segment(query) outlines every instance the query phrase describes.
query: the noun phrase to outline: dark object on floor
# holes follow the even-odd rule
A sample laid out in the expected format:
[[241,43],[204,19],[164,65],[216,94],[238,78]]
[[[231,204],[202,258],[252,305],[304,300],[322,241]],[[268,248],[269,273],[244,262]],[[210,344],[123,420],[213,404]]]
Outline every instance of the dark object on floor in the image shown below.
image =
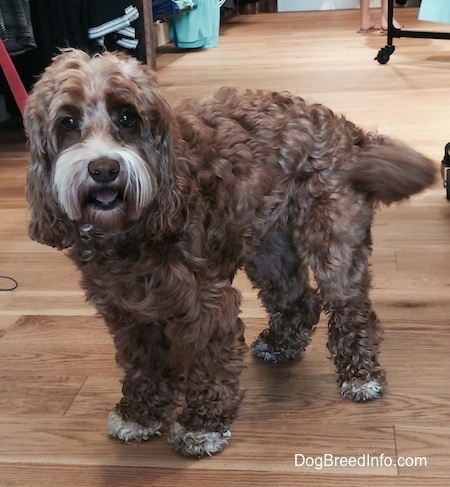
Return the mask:
[[447,200],[450,200],[450,142],[446,144],[444,151],[444,155],[443,159],[441,163],[441,176],[442,174],[444,188],[446,189],[446,196]]

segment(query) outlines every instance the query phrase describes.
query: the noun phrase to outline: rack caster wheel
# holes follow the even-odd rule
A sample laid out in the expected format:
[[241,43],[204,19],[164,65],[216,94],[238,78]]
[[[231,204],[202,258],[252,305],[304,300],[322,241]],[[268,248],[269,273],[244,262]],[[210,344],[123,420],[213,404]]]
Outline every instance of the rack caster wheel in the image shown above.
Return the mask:
[[386,46],[382,48],[378,51],[377,55],[374,59],[378,61],[381,64],[385,64],[389,61],[390,57],[390,56],[395,50],[395,46],[391,45],[386,45]]
[[447,200],[450,200],[450,142],[446,144],[444,151],[444,157],[441,163],[441,173],[443,180],[443,185],[446,190],[446,196]]

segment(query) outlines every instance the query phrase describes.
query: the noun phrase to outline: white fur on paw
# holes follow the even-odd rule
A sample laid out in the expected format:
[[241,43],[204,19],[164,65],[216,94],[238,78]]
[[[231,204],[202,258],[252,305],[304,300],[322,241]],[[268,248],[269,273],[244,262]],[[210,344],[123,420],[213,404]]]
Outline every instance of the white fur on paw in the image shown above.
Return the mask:
[[159,436],[163,423],[160,421],[155,421],[150,425],[145,427],[133,422],[124,420],[116,410],[111,410],[108,416],[108,422],[107,429],[108,433],[111,438],[120,440],[127,443],[131,441],[138,441],[138,442],[147,440],[153,436]]
[[370,380],[366,382],[363,382],[355,380],[350,382],[346,381],[341,385],[341,395],[346,398],[350,399],[356,402],[364,402],[373,400],[378,399],[381,397],[383,390],[383,385],[379,381],[375,380]]
[[252,352],[255,357],[264,361],[274,363],[278,362],[277,353],[272,350],[265,342],[261,341],[256,341],[252,346]]
[[172,425],[171,429],[169,441],[175,451],[177,451],[186,456],[200,458],[206,455],[211,456],[222,451],[227,444],[231,436],[230,430],[225,431],[224,433],[203,431],[188,431],[180,424],[176,422]]
[[252,344],[252,352],[255,357],[266,362],[277,363],[289,363],[295,360],[299,360],[303,357],[304,353],[304,349],[285,349],[281,348],[278,350],[276,350],[265,342],[263,340],[259,339]]

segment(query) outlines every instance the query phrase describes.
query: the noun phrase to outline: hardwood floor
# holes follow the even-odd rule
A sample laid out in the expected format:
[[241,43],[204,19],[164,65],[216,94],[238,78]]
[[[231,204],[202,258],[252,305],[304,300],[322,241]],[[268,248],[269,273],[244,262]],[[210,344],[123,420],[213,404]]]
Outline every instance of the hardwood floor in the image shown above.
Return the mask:
[[[382,345],[381,361],[387,370],[389,384],[382,400],[367,404],[355,404],[339,397],[334,370],[326,351],[326,318],[322,320],[303,361],[291,367],[271,367],[248,358],[242,385],[248,390],[229,445],[220,456],[199,461],[188,460],[173,454],[163,436],[147,443],[125,445],[108,439],[105,426],[107,412],[120,397],[120,370],[115,366],[112,340],[78,287],[78,274],[64,254],[29,241],[26,230],[27,214],[24,190],[27,149],[20,131],[0,127],[0,274],[17,279],[19,288],[11,292],[0,292],[0,487],[99,486],[298,486],[448,486],[450,481],[450,325],[450,207],[440,180],[431,188],[403,205],[380,209],[374,225],[373,282],[372,299],[387,335]],[[218,49],[185,53],[168,52],[158,55],[159,80],[170,102],[191,95],[206,95],[222,85],[287,90],[325,104],[364,127],[397,136],[439,162],[450,136],[450,42],[442,40],[395,39],[396,50],[388,64],[381,66],[373,59],[387,39],[379,33],[357,35],[358,11],[319,12],[238,16],[223,26]],[[244,275],[239,274],[235,282],[243,294],[242,316],[247,326],[247,344],[267,325],[265,315]],[[450,26],[418,23],[416,8],[396,9],[396,18],[408,28],[450,30]],[[420,459],[423,465],[400,465]],[[320,465],[320,461],[334,459],[333,465]],[[0,288],[9,285],[0,278]]]

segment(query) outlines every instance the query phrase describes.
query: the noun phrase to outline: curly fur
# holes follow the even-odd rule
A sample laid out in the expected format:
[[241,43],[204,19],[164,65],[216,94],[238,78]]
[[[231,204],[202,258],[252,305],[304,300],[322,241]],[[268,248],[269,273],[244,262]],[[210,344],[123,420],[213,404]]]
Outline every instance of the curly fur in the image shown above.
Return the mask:
[[[146,439],[169,426],[170,443],[177,452],[194,457],[218,453],[226,444],[243,395],[238,383],[245,349],[242,322],[239,317],[240,295],[231,285],[238,267],[246,270],[268,312],[269,325],[253,344],[254,356],[270,362],[291,361],[302,357],[323,309],[329,316],[329,349],[335,363],[342,395],[358,402],[380,397],[386,377],[378,361],[379,325],[369,297],[371,277],[368,262],[371,251],[371,225],[377,204],[403,200],[434,182],[436,165],[404,144],[363,130],[320,104],[308,105],[302,98],[286,93],[221,89],[210,99],[185,101],[172,109],[164,100],[153,72],[130,57],[108,53],[92,57],[75,49],[60,54],[36,84],[29,98],[24,119],[31,149],[26,192],[31,212],[29,234],[33,240],[65,250],[81,271],[83,288],[114,336],[118,363],[124,368],[123,397],[109,417],[109,434],[125,441]],[[308,268],[314,273],[317,289],[309,285]],[[182,393],[182,407],[174,423],[173,415]]]
[[110,437],[121,440],[127,443],[131,441],[135,441],[139,442],[148,440],[153,436],[159,436],[164,425],[161,421],[156,421],[152,424],[150,424],[145,427],[133,422],[123,420],[122,416],[117,411],[113,410],[108,414],[108,433]]

